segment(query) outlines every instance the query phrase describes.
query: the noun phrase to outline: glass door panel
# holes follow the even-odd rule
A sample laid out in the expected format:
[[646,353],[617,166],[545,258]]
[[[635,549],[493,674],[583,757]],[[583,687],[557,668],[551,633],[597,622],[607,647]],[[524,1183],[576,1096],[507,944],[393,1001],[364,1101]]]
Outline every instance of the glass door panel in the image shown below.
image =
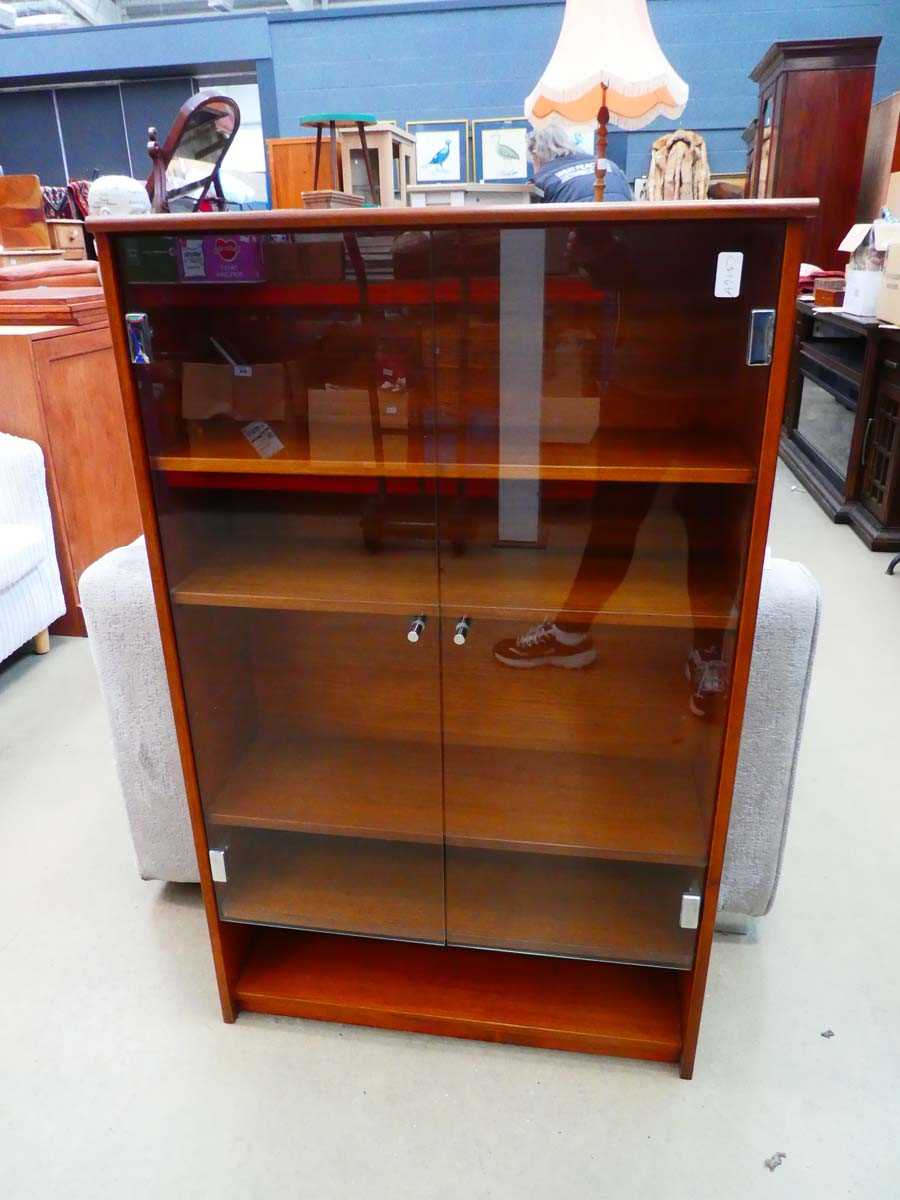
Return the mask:
[[[439,491],[448,942],[681,967],[691,964],[694,932],[682,927],[681,900],[703,884],[769,371],[746,363],[751,308],[775,308],[781,235],[758,226],[727,225],[721,246],[710,249],[707,232],[687,222],[667,228],[634,226],[435,233],[437,467]],[[736,273],[723,289],[719,254]]]
[[228,920],[443,942],[443,844],[436,526],[431,348],[432,294],[428,238],[414,235],[411,258],[403,255],[403,236],[288,234],[183,239],[138,237],[119,243],[127,312],[139,315],[135,372],[153,472],[164,558],[209,845],[219,853],[216,887],[221,916]]

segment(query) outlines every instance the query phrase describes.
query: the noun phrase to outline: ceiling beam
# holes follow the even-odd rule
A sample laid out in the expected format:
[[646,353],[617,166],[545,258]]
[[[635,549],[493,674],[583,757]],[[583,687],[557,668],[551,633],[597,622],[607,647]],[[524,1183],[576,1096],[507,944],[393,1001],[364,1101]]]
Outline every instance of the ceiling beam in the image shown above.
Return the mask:
[[66,5],[81,19],[92,25],[121,24],[127,19],[117,0],[65,0]]

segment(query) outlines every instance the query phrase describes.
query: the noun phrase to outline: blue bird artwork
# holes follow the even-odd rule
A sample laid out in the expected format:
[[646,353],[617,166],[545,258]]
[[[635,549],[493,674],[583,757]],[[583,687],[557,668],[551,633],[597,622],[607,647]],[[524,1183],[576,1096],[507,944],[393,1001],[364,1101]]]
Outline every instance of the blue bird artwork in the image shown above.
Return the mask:
[[446,139],[442,148],[436,151],[427,165],[442,168],[450,153],[451,143],[450,139]]

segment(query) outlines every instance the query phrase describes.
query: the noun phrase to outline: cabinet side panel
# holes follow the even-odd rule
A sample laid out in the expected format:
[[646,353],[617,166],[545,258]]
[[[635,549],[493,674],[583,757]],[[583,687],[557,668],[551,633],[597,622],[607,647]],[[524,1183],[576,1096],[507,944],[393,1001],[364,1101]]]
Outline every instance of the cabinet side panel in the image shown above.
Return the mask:
[[716,916],[738,755],[771,506],[780,430],[794,328],[796,285],[806,230],[803,222],[790,222],[786,231],[772,364],[770,370],[765,423],[740,620],[736,644],[731,694],[721,761],[719,783],[708,858],[708,867],[693,969],[685,984],[684,1033],[681,1071],[684,1078],[692,1076]]
[[[821,197],[818,213],[808,227],[804,259],[824,268],[843,267],[845,262],[838,260],[837,244],[854,221],[866,141],[874,73],[872,68],[790,71],[786,80],[775,191],[781,196],[811,195]],[[828,120],[822,120],[821,113],[831,114]]]
[[94,330],[83,334],[43,340],[35,345],[34,354],[48,434],[54,447],[54,467],[65,502],[63,516],[76,579],[86,567],[111,549],[131,542],[140,533],[140,519],[110,338],[107,330]]
[[218,917],[197,779],[166,579],[163,564],[146,448],[123,322],[121,297],[112,248],[108,236],[98,235],[97,246],[108,307],[113,345],[122,393],[127,428],[158,616],[163,649],[188,801],[223,1016],[226,1021],[234,1021],[238,1011],[235,992],[238,976],[254,932],[248,927],[221,924]]

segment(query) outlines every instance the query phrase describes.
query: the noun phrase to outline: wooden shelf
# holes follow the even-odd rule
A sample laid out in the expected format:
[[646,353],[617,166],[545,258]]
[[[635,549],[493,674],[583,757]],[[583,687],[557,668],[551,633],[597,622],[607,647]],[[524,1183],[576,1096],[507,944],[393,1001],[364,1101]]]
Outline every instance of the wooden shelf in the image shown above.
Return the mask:
[[506,461],[499,462],[499,442],[496,434],[479,439],[461,436],[457,445],[445,441],[439,456],[438,475],[447,478],[560,479],[608,482],[662,482],[747,484],[755,480],[755,467],[738,442],[729,436],[696,431],[614,429],[600,429],[588,443],[545,440],[535,443],[533,431],[512,431],[504,439]]
[[173,599],[178,604],[229,607],[333,612],[398,613],[412,617],[421,612],[432,614],[438,610],[438,580],[434,544],[407,542],[400,548],[386,546],[375,554],[365,550],[357,521],[356,540],[335,539],[273,540],[242,538],[216,544],[209,556],[173,588]]
[[694,931],[679,928],[680,898],[694,877],[690,869],[538,854],[452,849],[446,852],[447,940],[449,944],[690,969],[693,957]]
[[220,916],[226,920],[327,931],[438,942],[444,941],[443,847],[380,840],[232,830],[229,845],[229,882],[217,885]]
[[224,787],[206,807],[207,821],[213,824],[317,834],[437,844],[443,843],[443,814],[440,746],[424,742],[392,742],[373,738],[363,741],[268,736],[256,738],[231,772]]
[[865,338],[855,339],[828,339],[810,338],[800,342],[800,355],[805,356],[826,369],[835,373],[856,386],[860,386],[863,372],[866,343]]
[[[690,762],[614,758],[567,752],[543,752],[448,744],[445,748],[447,846],[686,865],[702,867],[706,860],[707,835]],[[528,798],[523,797],[523,780],[528,780]]]
[[190,442],[186,438],[152,457],[152,465],[161,471],[180,473],[341,476],[402,478],[509,479],[550,479],[608,482],[666,482],[748,484],[755,480],[755,467],[738,443],[722,436],[693,432],[602,430],[587,444],[543,441],[525,449],[524,439],[513,440],[507,461],[499,462],[497,436],[466,440],[465,445],[437,452],[433,443],[407,433],[384,433],[382,457],[363,457],[348,448],[371,440],[371,433],[346,435],[347,454],[342,454],[339,430],[331,440],[329,457],[310,457],[309,441],[301,425],[272,425],[285,447],[271,458],[261,458],[237,427],[224,422],[211,425]]
[[273,930],[259,933],[239,975],[235,991],[240,1009],[337,1022],[549,1048],[675,1062],[681,1053],[680,976],[674,971],[534,957]]
[[[460,556],[441,555],[441,602],[445,612],[487,617],[521,618],[523,613],[570,613],[598,623],[690,628],[727,628],[735,626],[735,581],[712,554],[702,588],[688,591],[685,561],[681,557],[634,556],[624,573],[622,558],[613,554],[594,557],[590,580],[573,587],[582,558],[569,547],[555,548],[549,540],[547,547],[503,547],[474,542]],[[623,580],[598,610],[592,593],[608,594],[607,579]]]
[[[446,747],[446,819],[442,800],[441,747],[427,742],[272,737],[257,737],[227,776],[226,784],[205,807],[210,825],[441,845],[445,821],[449,846],[701,866],[705,861],[707,835],[689,762],[617,759],[574,753],[525,751],[453,744]],[[529,801],[523,802],[522,779],[529,779]]]
[[[571,550],[502,548],[475,541],[458,557],[443,555],[439,597],[446,614],[514,618],[540,610],[584,615],[595,623],[691,628],[725,628],[734,626],[734,582],[712,555],[703,589],[688,592],[684,562],[680,558],[635,557],[625,577],[599,611],[590,607],[593,586],[602,590],[605,578],[622,576],[622,561],[614,556],[597,556],[592,581],[572,591],[580,560]],[[263,609],[410,615],[438,612],[438,576],[433,548],[410,541],[371,553],[364,548],[357,529],[357,540],[277,540],[238,538],[212,545],[210,555],[175,585],[172,595],[176,604]]]

